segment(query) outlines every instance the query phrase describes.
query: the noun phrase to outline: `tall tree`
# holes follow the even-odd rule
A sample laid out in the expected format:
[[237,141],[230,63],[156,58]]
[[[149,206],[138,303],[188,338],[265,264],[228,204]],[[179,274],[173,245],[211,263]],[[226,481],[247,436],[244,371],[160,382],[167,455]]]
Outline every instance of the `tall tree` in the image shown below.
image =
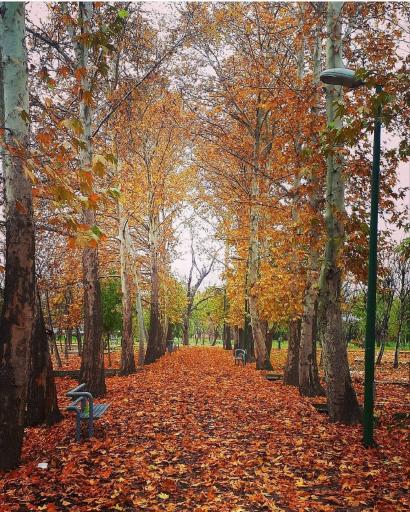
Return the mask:
[[[188,277],[186,295],[187,293],[187,304],[183,322],[183,345],[189,345],[189,330],[191,317],[194,307],[194,303],[197,292],[205,278],[208,276],[212,269],[215,262],[215,258],[214,256],[209,264],[199,268],[196,262],[195,253],[193,242],[191,238],[191,265]],[[193,284],[193,276],[196,269],[198,273],[198,276]]]
[[12,2],[1,4],[0,10],[2,58],[1,64],[3,77],[0,93],[4,98],[4,132],[5,146],[3,164],[5,183],[6,259],[4,302],[0,325],[0,469],[5,470],[11,469],[19,463],[23,439],[27,390],[31,336],[33,331],[35,315],[35,237],[33,216],[31,183],[24,170],[24,161],[28,149],[29,131],[29,102],[27,76],[27,61],[25,43],[25,3]]
[[[321,241],[321,232],[319,220],[322,188],[321,171],[322,167],[313,162],[310,167],[309,183],[310,187],[307,199],[311,212],[308,231],[309,249],[308,248],[306,280],[303,301],[303,313],[301,321],[299,356],[298,386],[301,394],[306,396],[324,395],[324,390],[320,382],[317,363],[316,347],[318,295],[318,287],[317,283],[320,267],[318,241]],[[312,58],[313,68],[313,84],[315,91],[313,104],[311,109],[313,121],[316,127],[319,123],[320,101],[319,96],[320,92],[319,81],[322,42],[320,26],[317,26],[314,34]],[[312,135],[311,145],[318,149],[319,145],[319,138],[316,129]]]
[[126,218],[123,206],[120,200],[118,204],[119,226],[120,254],[120,270],[122,294],[122,329],[120,371],[122,375],[128,375],[135,372],[134,343],[132,325],[132,293],[131,289],[132,285],[132,272],[130,268],[130,259],[131,255],[130,238],[128,224],[128,219]]
[[[327,155],[326,206],[325,214],[326,234],[326,241],[325,252],[320,277],[320,299],[321,317],[323,321],[323,350],[327,398],[330,420],[349,424],[358,423],[361,419],[361,412],[351,380],[347,355],[347,348],[344,342],[342,330],[341,297],[340,289],[342,272],[340,261],[344,231],[343,217],[345,212],[344,195],[343,159],[341,148],[333,143]],[[328,2],[327,29],[326,68],[344,68],[342,57],[342,27],[341,14],[343,2]],[[336,102],[342,101],[342,86],[326,85],[326,107],[328,128],[331,133],[341,128],[341,120],[336,113]]]
[[[99,280],[98,255],[97,247],[84,247],[82,255],[84,300],[84,337],[80,373],[80,381],[87,383],[87,389],[95,396],[100,396],[106,393],[104,370],[104,358],[102,334],[101,292]],[[81,140],[80,161],[85,183],[91,174],[93,150],[92,145],[92,115],[91,86],[89,74],[89,57],[91,42],[91,21],[93,4],[89,2],[80,2],[78,8],[78,26],[81,34],[77,35],[71,23],[67,25],[76,52],[76,72],[80,82],[79,118],[81,125]],[[96,211],[88,205],[83,211],[83,223],[90,226],[96,225]]]

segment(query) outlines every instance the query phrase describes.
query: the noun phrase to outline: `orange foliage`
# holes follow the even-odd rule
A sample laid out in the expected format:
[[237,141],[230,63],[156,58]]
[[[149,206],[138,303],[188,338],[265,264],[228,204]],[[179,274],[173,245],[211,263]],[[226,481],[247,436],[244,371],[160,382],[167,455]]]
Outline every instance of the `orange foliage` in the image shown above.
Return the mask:
[[[402,388],[395,386],[380,387],[377,395],[385,401],[376,433],[378,448],[365,450],[361,444],[361,428],[331,424],[311,406],[312,399],[301,398],[297,389],[268,381],[250,365],[245,368],[234,366],[230,353],[217,349],[182,349],[128,378],[114,377],[109,379],[109,392],[105,400],[111,404],[103,418],[97,422],[95,438],[80,444],[74,443],[74,418],[67,414],[63,422],[50,428],[29,428],[25,441],[22,467],[0,478],[0,510],[10,512],[21,510],[51,510],[77,512],[93,510],[207,511],[214,512],[295,510],[310,512],[330,512],[340,508],[388,512],[408,510],[406,459],[409,447],[406,431],[392,414],[402,410]],[[77,383],[69,379],[57,379],[60,396]],[[37,463],[46,461],[50,466],[45,470],[37,469]]]

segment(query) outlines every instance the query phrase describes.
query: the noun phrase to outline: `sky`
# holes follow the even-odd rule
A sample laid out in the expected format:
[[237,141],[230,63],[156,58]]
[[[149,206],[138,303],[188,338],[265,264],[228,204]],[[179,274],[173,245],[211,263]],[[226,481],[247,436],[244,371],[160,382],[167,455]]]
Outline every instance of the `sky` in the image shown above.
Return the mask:
[[[190,247],[190,238],[188,230],[183,230],[180,235],[179,244],[177,250],[180,254],[173,264],[173,271],[183,278],[187,276],[189,272],[191,262]],[[27,2],[28,11],[33,22],[37,24],[41,24],[41,20],[47,15],[47,8],[45,2]],[[399,187],[410,187],[410,163],[401,163],[398,172]],[[163,13],[167,11],[168,2],[160,2],[153,1],[145,3],[147,9],[157,13],[159,12]],[[212,272],[204,284],[216,283],[219,281],[220,267]],[[197,226],[198,235],[199,239],[203,239],[207,228],[198,221]],[[404,237],[404,232],[396,229],[394,229],[391,234],[396,241],[400,241]],[[410,206],[410,193],[409,190],[401,206],[406,205]],[[397,144],[397,141],[393,140],[389,141],[387,146],[385,140],[383,144],[383,132],[382,135],[382,146],[387,147]],[[382,219],[380,219],[380,227],[384,229],[388,228]],[[207,242],[203,241],[199,245],[205,246]],[[381,180],[383,171],[381,169]],[[199,260],[202,257],[198,256]]]

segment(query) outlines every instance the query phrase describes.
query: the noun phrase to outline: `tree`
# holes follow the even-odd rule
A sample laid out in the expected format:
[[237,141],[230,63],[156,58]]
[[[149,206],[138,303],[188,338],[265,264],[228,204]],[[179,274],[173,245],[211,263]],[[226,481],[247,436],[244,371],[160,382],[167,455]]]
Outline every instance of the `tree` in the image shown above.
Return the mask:
[[[188,164],[186,153],[190,138],[187,129],[187,114],[184,110],[180,95],[176,92],[169,89],[166,77],[158,76],[156,80],[142,88],[141,93],[136,95],[127,107],[119,110],[118,114],[125,122],[117,126],[119,138],[124,137],[129,143],[118,148],[122,182],[121,190],[123,203],[128,203],[127,211],[122,213],[128,230],[134,259],[142,260],[150,281],[150,321],[145,363],[151,363],[164,354],[167,330],[166,310],[161,303],[164,297],[163,286],[165,276],[169,274],[169,266],[170,256],[174,245],[175,221],[182,210],[189,190],[192,185],[192,169]],[[136,128],[130,131],[133,121]]]
[[[118,204],[119,226],[120,256],[120,270],[122,298],[122,328],[120,373],[123,375],[128,375],[135,372],[134,341],[132,327],[132,283],[131,256],[130,237],[127,217],[124,213],[124,208],[120,200]],[[144,341],[142,337],[140,343]]]
[[[341,276],[340,255],[344,233],[343,217],[345,209],[344,200],[343,155],[338,146],[334,145],[328,149],[327,158],[326,205],[325,217],[326,231],[326,247],[320,277],[320,313],[323,323],[323,351],[326,382],[326,391],[330,420],[350,424],[361,421],[361,412],[351,380],[347,355],[347,350],[342,333],[342,320],[340,299]],[[326,68],[338,68],[343,67],[342,54],[342,34],[341,11],[344,4],[330,1],[328,5],[327,28],[327,43]],[[342,99],[342,86],[326,85],[326,101],[328,130],[338,130],[341,126],[341,121],[335,111],[335,103]]]
[[24,161],[28,148],[29,126],[29,112],[26,50],[25,45],[25,4],[15,3],[1,3],[1,28],[2,80],[0,94],[3,98],[4,110],[3,119],[5,146],[3,164],[5,183],[6,257],[4,300],[0,324],[0,427],[0,469],[5,470],[11,469],[19,463],[23,439],[30,353],[30,343],[35,321],[35,239],[33,217],[31,182],[24,169]]
[[[80,375],[80,381],[87,383],[87,389],[96,397],[104,395],[106,391],[104,369],[101,308],[101,293],[99,279],[97,247],[88,246],[83,249],[82,257],[84,300],[84,339],[81,362]],[[81,124],[81,142],[79,159],[84,178],[84,182],[89,184],[88,178],[91,174],[93,152],[91,139],[92,133],[92,106],[89,70],[89,63],[91,19],[93,6],[88,2],[80,2],[78,9],[78,26],[80,30],[80,35],[76,34],[70,20],[67,29],[71,35],[76,57],[76,72],[80,82],[79,109],[79,120]],[[86,205],[83,210],[83,221],[85,225],[94,226],[96,222],[95,208]]]
[[[191,265],[188,277],[186,294],[187,298],[187,304],[183,322],[183,345],[189,345],[189,335],[190,319],[193,311],[195,298],[197,292],[205,278],[210,274],[215,262],[215,257],[213,257],[209,264],[199,268],[196,261],[193,240],[191,238]],[[193,276],[195,269],[198,274],[194,284],[192,281]]]

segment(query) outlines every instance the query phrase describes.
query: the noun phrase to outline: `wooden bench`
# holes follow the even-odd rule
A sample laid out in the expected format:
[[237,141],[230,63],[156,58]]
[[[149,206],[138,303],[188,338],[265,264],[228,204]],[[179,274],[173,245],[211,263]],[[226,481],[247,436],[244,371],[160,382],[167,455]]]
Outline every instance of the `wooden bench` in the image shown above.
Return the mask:
[[108,408],[110,404],[94,404],[94,400],[92,394],[85,391],[86,384],[84,383],[66,393],[67,396],[75,400],[66,407],[66,411],[71,411],[76,413],[76,441],[79,442],[81,438],[81,420],[88,421],[88,433],[89,437],[93,437],[93,424],[94,420],[100,418]]
[[242,364],[244,367],[246,364],[247,355],[247,351],[244,349],[235,349],[234,352],[234,359],[235,365],[243,363]]

